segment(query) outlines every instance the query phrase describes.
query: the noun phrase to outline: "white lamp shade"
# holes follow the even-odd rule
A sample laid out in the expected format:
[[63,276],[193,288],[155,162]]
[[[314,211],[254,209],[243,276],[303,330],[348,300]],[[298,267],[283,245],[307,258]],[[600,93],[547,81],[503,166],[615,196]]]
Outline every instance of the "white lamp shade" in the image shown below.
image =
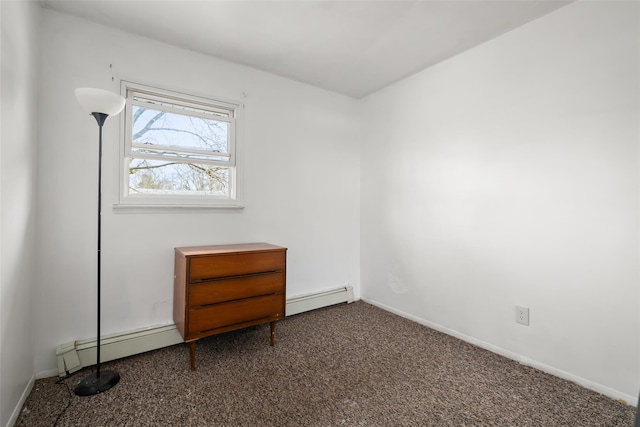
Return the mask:
[[111,116],[119,114],[125,106],[126,100],[122,96],[109,91],[93,88],[77,88],[75,91],[76,97],[81,106],[89,113],[102,113]]

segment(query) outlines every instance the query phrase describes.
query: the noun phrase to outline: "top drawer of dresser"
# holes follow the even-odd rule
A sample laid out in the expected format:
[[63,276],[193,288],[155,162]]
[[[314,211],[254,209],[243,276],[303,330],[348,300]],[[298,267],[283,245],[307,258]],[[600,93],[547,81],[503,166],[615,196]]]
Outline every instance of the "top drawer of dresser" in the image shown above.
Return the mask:
[[286,253],[283,249],[276,251],[220,254],[190,257],[189,274],[190,282],[222,277],[227,277],[250,274],[275,271],[283,271],[285,267]]

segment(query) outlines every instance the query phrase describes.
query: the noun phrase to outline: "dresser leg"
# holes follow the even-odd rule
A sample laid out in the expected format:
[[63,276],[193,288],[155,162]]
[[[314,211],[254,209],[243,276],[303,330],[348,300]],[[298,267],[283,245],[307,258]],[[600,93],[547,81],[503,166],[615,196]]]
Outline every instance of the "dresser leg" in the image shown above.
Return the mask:
[[187,344],[189,345],[190,357],[191,370],[194,371],[196,370],[195,363],[195,351],[196,341],[191,341]]
[[275,321],[270,323],[270,346],[274,346],[275,338],[275,326],[276,322]]

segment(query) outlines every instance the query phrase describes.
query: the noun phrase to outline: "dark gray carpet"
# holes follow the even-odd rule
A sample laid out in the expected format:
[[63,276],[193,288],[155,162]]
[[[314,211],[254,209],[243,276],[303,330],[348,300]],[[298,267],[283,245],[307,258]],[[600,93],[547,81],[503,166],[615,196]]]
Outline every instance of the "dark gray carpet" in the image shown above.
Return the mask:
[[69,392],[90,370],[86,369],[58,382],[58,378],[38,379],[17,422],[19,426],[413,426],[633,426],[636,409],[574,384],[522,365],[362,302],[335,306],[293,316],[278,323],[275,347],[269,347],[269,325],[264,325],[200,340],[197,346],[197,372],[190,372],[188,346],[179,345],[104,364],[102,369],[115,369],[123,378],[116,387],[98,396],[78,397]]

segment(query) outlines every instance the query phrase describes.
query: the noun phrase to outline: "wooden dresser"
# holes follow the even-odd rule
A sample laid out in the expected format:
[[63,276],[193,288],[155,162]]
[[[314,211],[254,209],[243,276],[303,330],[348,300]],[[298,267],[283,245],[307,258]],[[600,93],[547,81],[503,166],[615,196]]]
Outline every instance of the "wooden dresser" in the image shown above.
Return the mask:
[[191,369],[195,371],[195,344],[199,338],[246,327],[266,323],[271,323],[270,345],[274,346],[275,332],[275,321],[285,318],[286,278],[286,248],[264,243],[241,244],[175,248],[174,303],[173,315],[175,323],[185,342],[189,344],[191,365]]

